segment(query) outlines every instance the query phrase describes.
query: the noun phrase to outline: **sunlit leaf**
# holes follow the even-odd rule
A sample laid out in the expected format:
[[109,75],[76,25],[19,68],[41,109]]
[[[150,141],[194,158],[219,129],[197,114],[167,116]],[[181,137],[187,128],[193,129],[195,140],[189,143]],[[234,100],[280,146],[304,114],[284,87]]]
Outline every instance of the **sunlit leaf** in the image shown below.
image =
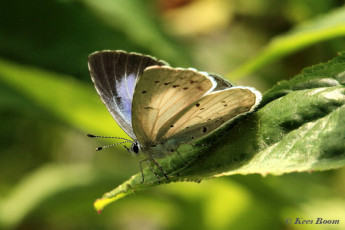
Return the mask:
[[[344,54],[327,63],[308,68],[291,80],[282,82],[266,93],[258,111],[242,119],[235,124],[230,124],[198,142],[208,145],[204,147],[200,147],[188,145],[181,146],[179,151],[184,159],[175,154],[163,159],[160,163],[169,176],[169,181],[162,179],[162,183],[166,183],[182,181],[197,181],[226,175],[241,174],[250,174],[254,173],[264,175],[270,174],[280,175],[285,173],[335,169],[345,165],[345,58]],[[137,174],[124,183],[95,202],[95,207],[99,212],[106,205],[120,198],[130,194],[159,184],[157,179],[147,167],[144,171],[145,177],[145,182],[141,183],[141,175]],[[163,178],[159,170],[155,168],[156,172]]]
[[290,31],[277,37],[272,39],[269,43],[258,55],[235,70],[229,73],[226,77],[232,80],[236,80],[249,74],[269,63],[277,60],[306,47],[322,41],[345,36],[345,6],[327,14],[303,23]]

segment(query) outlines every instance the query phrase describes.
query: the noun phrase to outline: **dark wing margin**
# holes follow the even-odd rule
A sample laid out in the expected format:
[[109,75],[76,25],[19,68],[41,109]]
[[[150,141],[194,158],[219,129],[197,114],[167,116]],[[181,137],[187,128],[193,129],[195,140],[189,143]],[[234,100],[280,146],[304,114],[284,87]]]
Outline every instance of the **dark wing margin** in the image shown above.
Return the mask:
[[217,85],[213,91],[217,91],[222,90],[233,87],[234,85],[227,80],[215,74],[210,74],[209,72],[209,76],[213,77],[217,84]]
[[128,53],[124,51],[116,51],[106,50],[93,53],[89,56],[88,63],[90,74],[95,86],[96,90],[109,111],[118,124],[132,139],[136,139],[131,123],[132,119],[131,118],[132,102],[134,90],[138,77],[141,76],[145,68],[157,65],[161,66],[168,65],[167,63],[150,56],[136,53]]

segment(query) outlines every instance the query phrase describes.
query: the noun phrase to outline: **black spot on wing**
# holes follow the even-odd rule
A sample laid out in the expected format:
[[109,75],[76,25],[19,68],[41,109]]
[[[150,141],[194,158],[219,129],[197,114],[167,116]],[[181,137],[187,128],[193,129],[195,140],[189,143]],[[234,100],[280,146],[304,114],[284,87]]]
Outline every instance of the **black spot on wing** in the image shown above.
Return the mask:
[[199,81],[194,80],[190,80],[190,84],[197,83]]

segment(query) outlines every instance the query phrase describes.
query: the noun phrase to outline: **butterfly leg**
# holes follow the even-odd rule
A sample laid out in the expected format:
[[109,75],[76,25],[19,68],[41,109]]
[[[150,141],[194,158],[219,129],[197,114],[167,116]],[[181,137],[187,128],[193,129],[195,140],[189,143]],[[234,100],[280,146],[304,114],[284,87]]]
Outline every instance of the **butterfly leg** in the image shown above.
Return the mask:
[[140,164],[140,170],[142,175],[142,179],[141,183],[145,182],[144,181],[144,175],[143,171],[142,164],[144,161],[147,161],[147,159],[143,159],[145,160],[141,160],[139,166]]
[[128,152],[132,152],[131,151],[128,147],[124,145],[124,147]]
[[155,172],[149,163],[149,161],[153,158],[148,158],[146,161],[147,166],[148,166],[155,176],[157,177],[158,183],[160,183],[160,179],[159,175]]
[[161,166],[162,165],[158,165],[160,164],[152,157],[150,157],[150,159],[160,170],[164,175],[167,180],[169,180],[169,176],[168,178],[167,174]]
[[149,163],[149,161],[153,161],[152,160],[151,156],[150,158],[146,158],[140,161],[140,168],[142,176],[142,180],[141,183],[145,182],[144,181],[144,175],[143,170],[142,163],[145,162],[149,168],[157,178],[158,179],[158,183],[160,183],[160,179],[159,175],[155,172]]

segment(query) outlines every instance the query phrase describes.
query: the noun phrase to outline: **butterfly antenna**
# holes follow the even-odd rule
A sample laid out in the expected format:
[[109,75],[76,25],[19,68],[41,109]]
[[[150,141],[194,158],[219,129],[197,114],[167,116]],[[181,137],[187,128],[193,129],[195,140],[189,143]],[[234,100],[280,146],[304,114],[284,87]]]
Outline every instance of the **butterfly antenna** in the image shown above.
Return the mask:
[[98,147],[97,146],[96,151],[99,151],[105,148],[111,147],[117,145],[130,142],[131,141],[124,141],[122,142],[116,143],[104,146],[100,147]]
[[134,142],[128,139],[119,137],[113,137],[103,136],[99,136],[91,134],[87,134],[88,137],[95,138],[108,138],[119,139],[126,140],[128,142],[134,143]]

